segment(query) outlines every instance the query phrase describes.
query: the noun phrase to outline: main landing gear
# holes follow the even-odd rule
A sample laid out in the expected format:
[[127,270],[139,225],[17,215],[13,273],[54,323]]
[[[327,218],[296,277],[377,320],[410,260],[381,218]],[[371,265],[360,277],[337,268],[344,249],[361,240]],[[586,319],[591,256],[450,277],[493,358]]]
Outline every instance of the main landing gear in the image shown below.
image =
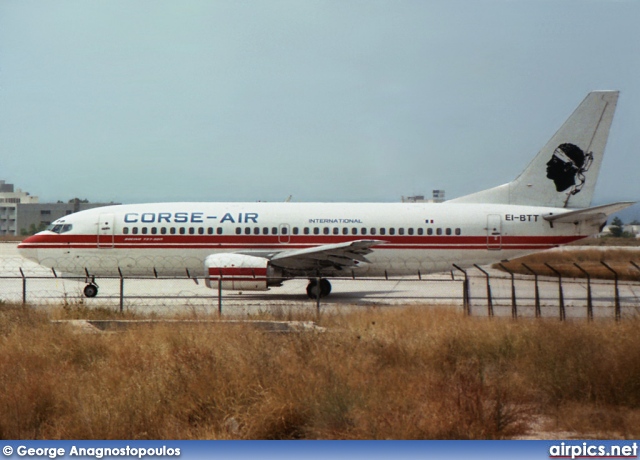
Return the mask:
[[309,283],[306,289],[308,297],[312,299],[322,298],[328,296],[331,291],[331,286],[330,282],[326,279],[323,278],[319,279],[313,278],[309,280]]

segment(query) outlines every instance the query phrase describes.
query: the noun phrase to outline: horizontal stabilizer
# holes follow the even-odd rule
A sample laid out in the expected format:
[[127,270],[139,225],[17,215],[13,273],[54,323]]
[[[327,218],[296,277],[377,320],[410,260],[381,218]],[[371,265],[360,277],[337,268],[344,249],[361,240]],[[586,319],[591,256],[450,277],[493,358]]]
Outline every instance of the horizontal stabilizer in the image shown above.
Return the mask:
[[586,221],[590,221],[605,220],[610,215],[636,203],[634,202],[619,202],[610,204],[592,207],[559,214],[551,214],[543,216],[544,219],[550,222],[567,223],[572,223]]

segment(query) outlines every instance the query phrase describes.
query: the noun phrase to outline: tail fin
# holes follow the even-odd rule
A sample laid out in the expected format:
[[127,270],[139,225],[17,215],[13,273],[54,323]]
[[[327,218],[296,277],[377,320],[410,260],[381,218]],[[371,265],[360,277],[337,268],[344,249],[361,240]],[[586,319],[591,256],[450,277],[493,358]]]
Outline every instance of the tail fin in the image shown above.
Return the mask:
[[596,91],[590,93],[522,173],[513,181],[507,184],[454,199],[449,202],[514,204],[572,208],[585,208],[590,206],[604,151],[618,98],[619,91]]

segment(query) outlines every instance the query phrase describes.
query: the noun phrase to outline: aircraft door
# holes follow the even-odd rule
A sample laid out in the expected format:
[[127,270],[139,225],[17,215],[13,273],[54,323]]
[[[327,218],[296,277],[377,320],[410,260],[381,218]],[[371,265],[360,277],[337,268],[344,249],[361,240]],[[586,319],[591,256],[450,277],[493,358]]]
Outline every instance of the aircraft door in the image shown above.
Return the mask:
[[501,250],[502,246],[502,222],[501,215],[495,214],[491,214],[487,216],[487,249],[492,250]]
[[102,214],[99,216],[98,227],[98,237],[97,244],[98,248],[114,248],[114,214]]
[[290,228],[289,224],[280,224],[279,227],[278,235],[278,239],[279,243],[289,243],[290,241]]

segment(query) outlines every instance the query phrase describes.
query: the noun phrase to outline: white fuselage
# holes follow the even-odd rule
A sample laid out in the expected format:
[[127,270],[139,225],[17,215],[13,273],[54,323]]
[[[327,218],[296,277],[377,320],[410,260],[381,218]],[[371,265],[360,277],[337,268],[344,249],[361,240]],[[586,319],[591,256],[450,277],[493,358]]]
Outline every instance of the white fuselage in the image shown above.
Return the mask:
[[[495,262],[565,244],[598,232],[599,222],[588,224],[548,223],[543,215],[564,213],[566,209],[512,205],[445,203],[432,204],[291,203],[257,203],[165,203],[109,206],[76,213],[54,222],[53,231],[45,231],[24,240],[18,247],[24,256],[59,272],[96,276],[203,276],[205,257],[218,253],[258,254],[266,258],[275,253],[359,240],[377,240],[385,242],[374,246],[366,257],[368,261],[348,270],[323,271],[323,276],[404,276],[451,270],[453,264],[464,267]],[[284,278],[310,275],[292,270],[284,274]]]

